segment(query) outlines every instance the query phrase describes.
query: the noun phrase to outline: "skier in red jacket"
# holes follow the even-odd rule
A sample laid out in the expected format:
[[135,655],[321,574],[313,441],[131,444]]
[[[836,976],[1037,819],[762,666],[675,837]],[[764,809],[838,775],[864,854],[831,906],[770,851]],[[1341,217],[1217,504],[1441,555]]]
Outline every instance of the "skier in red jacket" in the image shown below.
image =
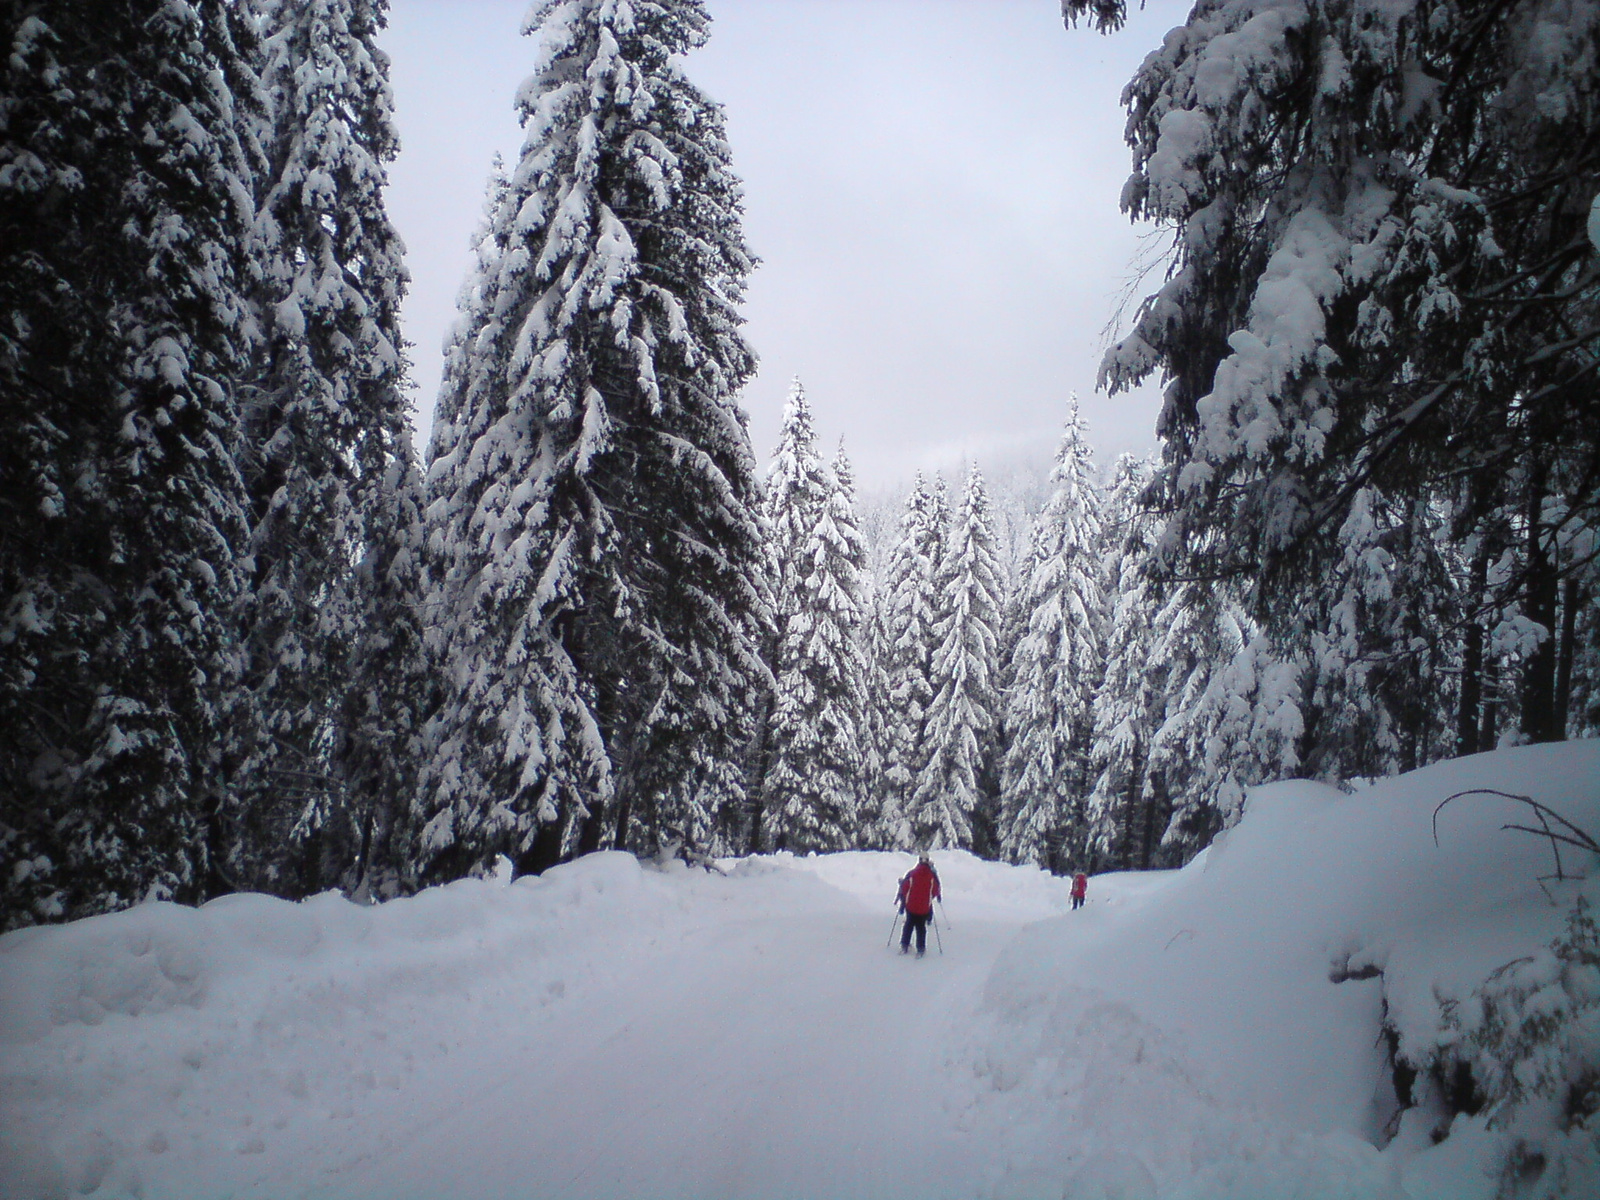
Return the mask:
[[1085,903],[1088,880],[1086,873],[1080,871],[1074,874],[1070,893],[1072,910],[1076,910]]
[[925,952],[927,924],[932,917],[934,901],[941,898],[940,881],[927,853],[920,853],[918,864],[899,881],[898,906],[905,915],[900,951],[903,955],[908,952],[914,929],[917,943],[917,957],[922,957]]

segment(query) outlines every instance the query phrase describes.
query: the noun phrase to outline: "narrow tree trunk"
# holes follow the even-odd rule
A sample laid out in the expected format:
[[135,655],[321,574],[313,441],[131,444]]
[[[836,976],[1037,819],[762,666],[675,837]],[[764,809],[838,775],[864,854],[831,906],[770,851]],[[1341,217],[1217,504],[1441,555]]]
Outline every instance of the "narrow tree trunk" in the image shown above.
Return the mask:
[[605,823],[605,816],[602,805],[593,805],[584,820],[579,837],[577,852],[579,856],[593,853],[600,849]]
[[1560,641],[1552,721],[1556,740],[1566,740],[1570,707],[1574,661],[1574,640],[1576,632],[1576,613],[1584,597],[1576,577],[1569,577],[1563,585]]
[[762,852],[763,834],[761,827],[765,808],[765,780],[771,765],[771,741],[770,734],[772,702],[769,697],[763,704],[763,710],[759,716],[751,767],[747,775],[747,790],[749,817],[747,853],[754,854]]
[[[1480,709],[1482,704],[1484,657],[1484,628],[1476,618],[1468,623],[1464,636],[1461,677],[1458,704],[1455,752],[1457,756],[1472,754],[1487,748],[1479,742]],[[1472,609],[1486,600],[1487,584],[1488,550],[1480,547],[1472,562],[1467,604]]]
[[542,824],[529,848],[518,857],[515,863],[518,875],[539,875],[559,862],[562,842],[562,828],[565,822],[559,819]]
[[1148,793],[1145,784],[1147,754],[1142,742],[1135,740],[1134,768],[1131,774],[1129,797],[1130,804],[1137,806],[1140,825],[1137,846],[1137,870],[1150,870],[1154,819],[1154,796]]
[[1521,731],[1532,743],[1559,740],[1553,723],[1556,668],[1556,628],[1558,580],[1554,563],[1541,535],[1540,516],[1544,496],[1543,473],[1541,469],[1530,484],[1526,536],[1527,574],[1523,610],[1526,617],[1544,627],[1547,633],[1524,666],[1521,702]]
[[1499,706],[1501,702],[1498,673],[1490,670],[1486,667],[1484,674],[1486,683],[1485,694],[1482,702],[1477,742],[1480,752],[1494,749],[1497,743],[1498,735],[1497,722]]
[[617,805],[613,844],[615,848],[625,850],[630,849],[628,838],[629,827],[632,814],[631,783],[618,779],[616,790]]

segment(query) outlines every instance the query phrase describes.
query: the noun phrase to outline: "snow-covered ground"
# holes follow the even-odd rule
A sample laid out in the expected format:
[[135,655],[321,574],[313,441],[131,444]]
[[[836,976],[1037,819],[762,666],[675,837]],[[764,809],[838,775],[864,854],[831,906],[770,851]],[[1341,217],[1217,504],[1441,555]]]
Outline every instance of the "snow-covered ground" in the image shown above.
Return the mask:
[[[725,876],[604,853],[515,884],[471,880],[368,909],[329,894],[300,904],[237,895],[192,910],[164,904],[0,939],[0,1197],[877,1197],[1027,1198],[1492,1197],[1500,1135],[1463,1114],[1436,1146],[1440,1115],[1423,1104],[1398,1118],[1379,1028],[1385,1005],[1404,1052],[1421,1056],[1437,1033],[1439,1005],[1558,936],[1580,884],[1537,881],[1552,866],[1548,844],[1498,827],[1518,813],[1492,796],[1458,799],[1429,824],[1438,801],[1468,786],[1531,794],[1592,831],[1600,830],[1600,742],[1509,750],[1443,764],[1346,794],[1300,782],[1255,792],[1245,820],[1184,871],[1094,878],[1086,909],[1069,912],[1065,881],[956,854],[937,854],[950,920],[922,962],[888,949],[894,885],[909,857],[867,853],[729,862]],[[1598,873],[1574,850],[1565,864]]]

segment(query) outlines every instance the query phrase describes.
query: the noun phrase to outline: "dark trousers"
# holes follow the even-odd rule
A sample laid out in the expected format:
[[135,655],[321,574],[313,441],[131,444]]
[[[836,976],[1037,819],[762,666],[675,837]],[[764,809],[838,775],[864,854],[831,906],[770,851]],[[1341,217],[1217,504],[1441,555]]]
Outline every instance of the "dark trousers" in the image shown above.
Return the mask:
[[927,925],[932,916],[931,912],[922,914],[907,913],[901,940],[901,949],[905,951],[909,947],[914,929],[915,931],[918,955],[925,953],[926,935]]
[[1078,895],[1073,895],[1071,899],[1071,908],[1075,910],[1083,905],[1086,902],[1084,896]]

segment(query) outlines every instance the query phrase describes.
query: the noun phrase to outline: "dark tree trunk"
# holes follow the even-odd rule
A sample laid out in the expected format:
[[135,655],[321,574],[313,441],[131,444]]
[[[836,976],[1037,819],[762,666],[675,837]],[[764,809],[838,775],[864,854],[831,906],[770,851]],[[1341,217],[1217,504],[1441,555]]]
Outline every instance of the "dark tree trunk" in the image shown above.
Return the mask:
[[[762,823],[765,806],[765,779],[771,765],[771,719],[776,699],[774,694],[763,690],[759,696],[754,731],[746,774],[746,789],[748,820],[746,853],[757,854],[762,852]],[[763,659],[771,669],[776,666],[777,640],[770,637],[762,647]]]
[[539,875],[559,862],[562,842],[562,821],[558,820],[542,824],[528,849],[517,857],[515,865],[519,875]]
[[585,818],[580,832],[577,850],[579,856],[593,853],[600,849],[605,823],[605,816],[602,805],[593,806]]
[[[1473,619],[1467,625],[1463,641],[1463,654],[1457,718],[1456,756],[1472,754],[1487,748],[1479,742],[1480,709],[1482,705],[1484,657],[1484,629],[1479,620]],[[1475,608],[1485,601],[1487,588],[1488,550],[1481,547],[1473,559],[1467,601],[1469,608]]]
[[1486,668],[1484,677],[1487,684],[1481,706],[1477,743],[1479,751],[1487,751],[1495,748],[1498,736],[1498,709],[1501,702],[1498,673],[1492,673]]
[[1529,488],[1526,537],[1527,573],[1523,610],[1526,617],[1547,629],[1547,635],[1529,658],[1524,668],[1521,701],[1521,731],[1532,743],[1560,740],[1554,726],[1554,700],[1556,669],[1556,632],[1558,581],[1555,564],[1541,535],[1540,515],[1544,497],[1543,474],[1540,470]]
[[1141,821],[1137,846],[1137,868],[1142,871],[1150,869],[1153,851],[1156,799],[1155,788],[1146,788],[1146,752],[1143,744],[1135,743],[1135,775],[1129,794],[1139,805]]
[[627,781],[618,779],[616,797],[616,820],[613,844],[616,849],[631,849],[628,838],[629,828],[632,814],[631,787]]
[[1574,640],[1576,632],[1576,612],[1585,598],[1576,578],[1568,577],[1563,586],[1560,641],[1556,677],[1552,722],[1556,740],[1567,740],[1574,662]]
[[765,780],[771,764],[770,714],[772,705],[769,699],[764,701],[759,719],[751,768],[748,774],[747,790],[749,813],[749,823],[747,853],[757,854],[762,852],[763,842],[762,824],[765,807]]

